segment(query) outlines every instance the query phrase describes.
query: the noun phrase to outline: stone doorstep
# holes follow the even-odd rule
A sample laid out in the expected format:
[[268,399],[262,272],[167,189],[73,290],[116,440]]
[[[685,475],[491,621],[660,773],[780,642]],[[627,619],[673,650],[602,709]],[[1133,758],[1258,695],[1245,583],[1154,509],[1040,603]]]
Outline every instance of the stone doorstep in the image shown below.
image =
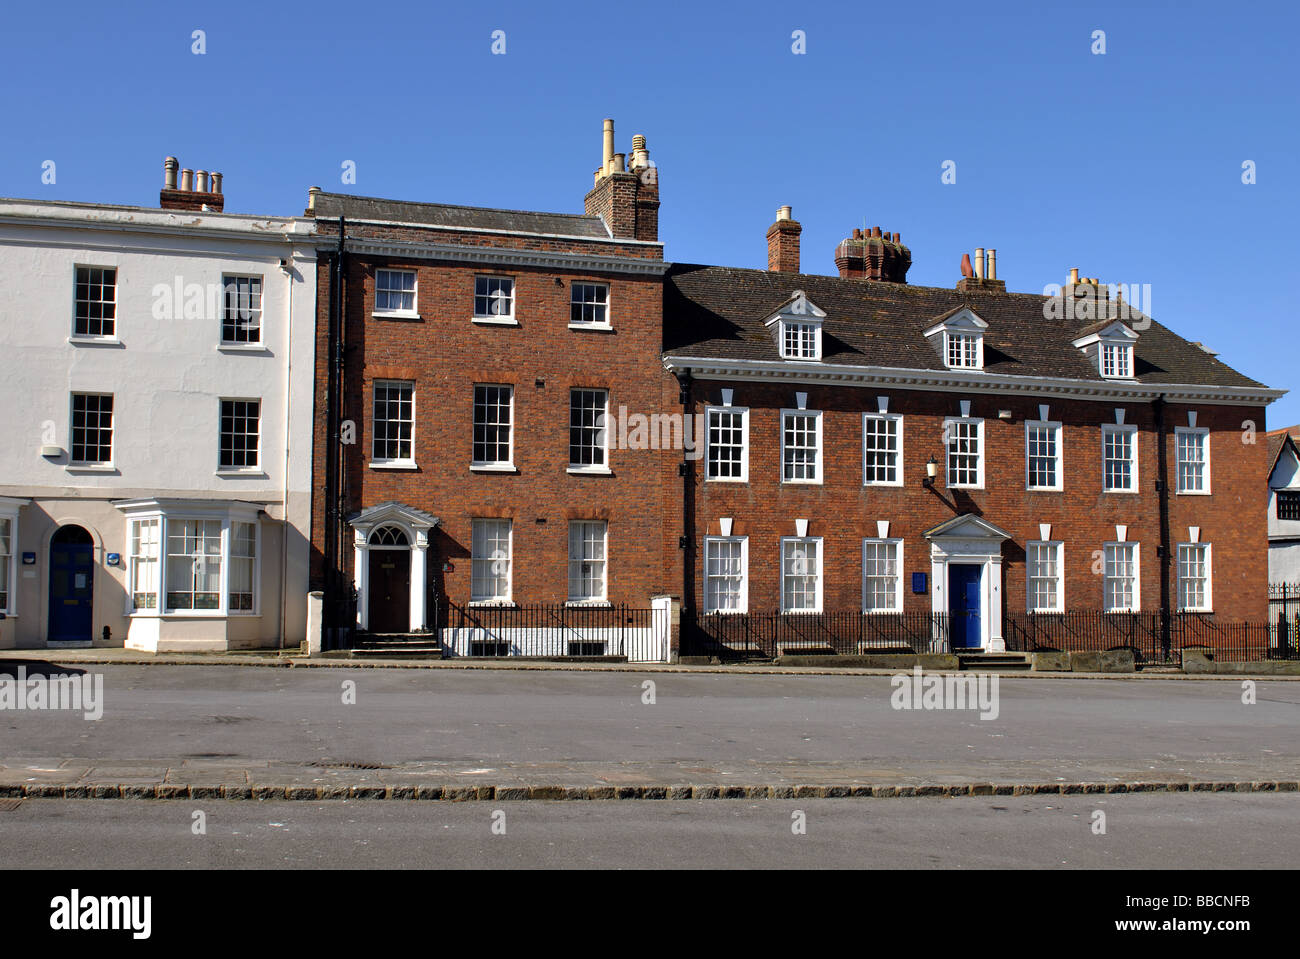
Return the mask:
[[0,798],[247,800],[245,799],[311,801],[342,799],[464,801],[511,801],[769,799],[877,798],[1121,794],[1144,792],[1300,792],[1300,780],[1163,780],[1157,781],[1049,783],[940,783],[894,784],[843,783],[778,785],[651,783],[615,785],[419,785],[363,786],[273,785],[231,786],[118,783],[0,785]]

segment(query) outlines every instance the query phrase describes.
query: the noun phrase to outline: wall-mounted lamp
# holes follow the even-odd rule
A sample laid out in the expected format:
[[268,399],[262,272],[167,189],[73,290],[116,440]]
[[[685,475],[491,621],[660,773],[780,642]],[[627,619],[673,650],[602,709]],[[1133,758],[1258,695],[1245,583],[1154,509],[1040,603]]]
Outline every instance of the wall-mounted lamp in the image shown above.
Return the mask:
[[445,573],[449,573],[454,571],[454,564],[449,561],[445,561],[442,567],[442,571]]
[[938,466],[936,459],[932,456],[928,461],[926,465],[926,475],[923,481],[923,487],[927,489],[933,490]]
[[998,419],[1008,421],[1012,419],[1013,415],[1012,410],[1004,409],[998,410]]

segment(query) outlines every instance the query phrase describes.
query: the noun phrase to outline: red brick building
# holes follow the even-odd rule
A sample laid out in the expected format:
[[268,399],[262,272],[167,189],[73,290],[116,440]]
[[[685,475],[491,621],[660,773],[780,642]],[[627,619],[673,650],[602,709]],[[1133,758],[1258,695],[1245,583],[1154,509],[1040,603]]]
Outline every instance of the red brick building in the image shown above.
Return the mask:
[[355,609],[335,606],[332,625],[371,633],[413,633],[446,625],[445,611],[559,605],[565,609],[646,608],[657,595],[679,596],[685,645],[744,615],[842,614],[878,624],[909,615],[945,622],[943,644],[999,652],[1018,615],[1186,612],[1228,620],[1262,619],[1266,613],[1267,540],[1264,517],[1264,406],[1279,394],[1241,375],[1091,281],[1072,279],[1057,297],[1007,293],[990,250],[951,289],[908,286],[911,253],[896,234],[856,231],[833,251],[837,275],[800,274],[799,225],[783,207],[768,233],[769,271],[666,263],[658,236],[659,177],[639,136],[630,157],[616,153],[608,120],[600,165],[582,215],[529,213],[312,193],[311,211],[321,232],[313,530],[316,583],[337,599],[356,589]]
[[657,410],[668,376],[661,364],[663,250],[657,236],[658,183],[642,138],[636,138],[631,160],[613,152],[612,123],[607,123],[604,160],[581,215],[531,213],[393,201],[312,191],[311,209],[322,237],[317,355],[316,491],[312,525],[317,584],[337,596],[355,586],[357,626],[370,633],[410,634],[431,628],[435,596],[458,605],[561,603],[645,607],[663,585],[659,495],[672,454],[629,454],[608,444],[603,420],[620,408]]
[[1007,293],[991,254],[950,289],[911,287],[904,282],[911,255],[895,234],[855,234],[835,250],[839,276],[799,274],[798,224],[784,207],[768,234],[770,271],[674,264],[665,280],[665,365],[687,385],[689,408],[707,419],[709,446],[682,493],[691,506],[691,554],[686,591],[702,614],[860,611],[950,616],[952,646],[1001,651],[1008,622],[1031,613],[1181,611],[1230,621],[1266,618],[1267,555],[1262,484],[1264,406],[1281,394],[1243,376],[1115,297],[1095,281],[1069,281],[1059,297]]

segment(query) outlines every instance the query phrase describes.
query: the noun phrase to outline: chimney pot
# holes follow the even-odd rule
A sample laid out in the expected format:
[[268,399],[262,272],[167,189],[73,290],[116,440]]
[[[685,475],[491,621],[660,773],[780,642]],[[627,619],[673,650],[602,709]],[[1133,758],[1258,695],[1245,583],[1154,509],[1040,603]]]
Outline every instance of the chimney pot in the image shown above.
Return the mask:
[[223,174],[216,172],[211,173],[210,190],[213,194],[222,194],[222,188]]
[[322,192],[320,186],[311,186],[309,190],[308,210],[314,210],[315,208],[317,199],[321,192]]
[[603,145],[601,169],[606,174],[610,173],[614,154],[614,122],[612,118],[606,118],[603,123]]
[[193,171],[189,169],[181,169],[180,191],[189,192],[193,190]]
[[985,276],[985,252],[984,248],[976,248],[974,258],[974,263],[975,277],[982,280]]
[[207,171],[201,170],[196,170],[194,176],[194,191],[204,193],[208,192],[208,176]]
[[882,237],[881,228],[878,226],[872,226],[872,237],[877,238]]
[[1078,268],[1071,268],[1069,272],[1069,285],[1077,285],[1079,281]]
[[777,221],[787,221],[792,219],[792,207],[788,205],[779,208],[776,217]]
[[987,278],[993,280],[997,280],[996,263],[996,250],[991,248],[987,252]]
[[179,165],[176,157],[169,156],[165,158],[164,165],[164,189],[176,189],[177,181],[177,173]]

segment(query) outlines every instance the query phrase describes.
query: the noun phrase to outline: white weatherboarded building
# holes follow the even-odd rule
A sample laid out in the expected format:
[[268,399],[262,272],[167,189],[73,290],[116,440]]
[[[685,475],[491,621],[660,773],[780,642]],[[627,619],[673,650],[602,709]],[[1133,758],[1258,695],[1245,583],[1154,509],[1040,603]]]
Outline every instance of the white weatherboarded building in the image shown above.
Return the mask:
[[0,647],[114,646],[159,651],[248,649],[298,645],[306,635],[315,307],[315,259],[311,220],[223,214],[219,175],[208,193],[206,175],[175,184],[175,160],[170,160],[162,201],[173,209],[0,199],[0,397]]

